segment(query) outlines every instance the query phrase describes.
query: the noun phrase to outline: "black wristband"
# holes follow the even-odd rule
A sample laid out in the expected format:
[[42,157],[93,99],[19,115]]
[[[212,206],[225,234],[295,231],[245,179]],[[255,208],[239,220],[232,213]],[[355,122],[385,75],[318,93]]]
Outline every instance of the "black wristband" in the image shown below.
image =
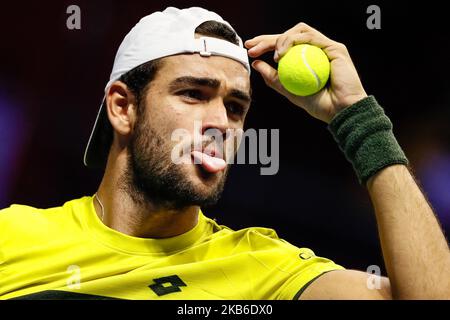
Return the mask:
[[383,109],[372,95],[361,100],[336,114],[330,123],[328,128],[331,133],[348,160],[351,162],[359,180],[360,184],[365,185],[368,179],[380,170],[387,166],[394,164],[408,164],[408,160],[398,143],[392,131],[392,124],[389,118],[385,114]]

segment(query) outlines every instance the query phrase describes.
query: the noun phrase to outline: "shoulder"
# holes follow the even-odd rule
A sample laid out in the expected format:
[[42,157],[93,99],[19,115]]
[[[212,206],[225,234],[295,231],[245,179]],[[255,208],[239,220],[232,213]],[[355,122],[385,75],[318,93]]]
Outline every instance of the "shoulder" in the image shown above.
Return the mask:
[[39,220],[47,218],[50,215],[59,212],[63,211],[63,206],[54,207],[48,208],[39,208],[21,204],[12,204],[11,206],[0,210],[0,223],[10,223],[20,222],[20,224],[26,224],[30,225],[31,222],[38,222]]
[[49,214],[66,210],[71,209],[76,206],[84,203],[93,197],[86,196],[81,198],[77,199],[70,200],[59,206],[52,207],[46,208],[39,208],[27,205],[19,204],[13,204],[6,208],[0,209],[0,219],[6,219],[15,217],[19,215],[42,215]]
[[60,225],[64,220],[68,220],[67,216],[71,214],[73,208],[88,197],[82,197],[84,198],[68,201],[61,206],[59,206],[48,208],[38,208],[26,205],[18,204],[13,204],[9,207],[0,210],[0,238],[4,236],[11,239],[11,237],[30,236],[34,235],[37,233],[47,232],[54,226]]
[[255,247],[261,247],[279,245],[285,242],[279,238],[277,233],[274,229],[270,228],[262,227],[249,227],[236,230],[224,225],[219,224],[215,219],[207,218],[206,216],[206,221],[210,227],[211,233],[210,238],[216,240],[224,240],[242,242]]
[[[0,210],[0,222],[2,226],[8,225],[12,225],[16,223],[21,222],[21,224],[27,223],[28,225],[29,219],[35,219],[41,217],[43,212],[49,209],[42,209],[26,205],[18,204],[12,204],[11,206]],[[26,218],[28,220],[23,220]]]
[[301,289],[307,287],[312,280],[328,271],[345,269],[341,266],[336,264],[330,259],[318,256],[311,249],[294,245],[284,239],[280,238],[274,229],[262,227],[251,227],[238,230],[233,230],[227,227],[219,226],[221,229],[214,233],[208,244],[208,258],[219,257],[223,260],[227,258],[234,259],[232,265],[238,264],[241,273],[247,273],[252,289],[252,296],[263,299],[297,299],[301,293]]
[[272,228],[264,227],[249,227],[235,230],[223,225],[219,225],[215,220],[207,218],[209,224],[212,226],[213,232],[208,238],[212,243],[216,243],[223,248],[228,247],[234,252],[252,252],[254,257],[259,255],[269,258],[274,259],[278,256],[280,258],[287,259],[295,257],[295,261],[299,257],[305,261],[315,256],[315,261],[320,257],[316,257],[314,253],[311,249],[297,246],[284,239],[280,238],[276,231]]

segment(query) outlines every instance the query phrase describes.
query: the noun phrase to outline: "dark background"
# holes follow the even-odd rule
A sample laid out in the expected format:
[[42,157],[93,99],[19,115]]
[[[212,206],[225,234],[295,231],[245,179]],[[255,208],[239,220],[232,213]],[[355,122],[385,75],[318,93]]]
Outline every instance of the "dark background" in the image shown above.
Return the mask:
[[[59,206],[67,200],[94,194],[103,174],[83,167],[82,158],[117,48],[128,31],[143,16],[170,6],[201,6],[217,12],[232,24],[244,40],[265,33],[280,33],[302,21],[316,28],[332,39],[346,43],[367,92],[374,95],[394,123],[394,132],[404,149],[446,232],[450,231],[450,134],[449,51],[450,47],[449,14],[442,2],[404,2],[282,1],[73,1],[26,3],[21,1],[2,3],[0,13],[0,208],[19,203],[39,207]],[[260,165],[237,165],[232,168],[224,196],[216,207],[206,210],[206,214],[235,229],[252,226],[264,226],[276,229],[279,236],[300,247],[309,247],[319,255],[328,257],[348,268],[366,270],[369,265],[383,265],[374,217],[367,191],[358,184],[355,174],[327,130],[326,124],[314,119],[265,86],[258,73],[252,72],[254,103],[248,117],[246,128],[280,128],[280,170],[276,176],[260,176]],[[68,30],[66,26],[66,9],[71,3],[81,7],[81,30]],[[366,27],[367,7],[376,3],[381,9],[381,30],[370,30]]]

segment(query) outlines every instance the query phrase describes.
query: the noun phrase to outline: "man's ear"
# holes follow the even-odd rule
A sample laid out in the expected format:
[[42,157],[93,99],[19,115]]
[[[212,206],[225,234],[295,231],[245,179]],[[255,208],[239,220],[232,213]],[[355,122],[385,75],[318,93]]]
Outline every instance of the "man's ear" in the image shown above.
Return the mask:
[[114,130],[121,135],[128,135],[132,130],[136,115],[135,113],[137,104],[134,94],[128,89],[127,85],[120,81],[114,81],[107,91],[106,96],[106,107],[109,120]]

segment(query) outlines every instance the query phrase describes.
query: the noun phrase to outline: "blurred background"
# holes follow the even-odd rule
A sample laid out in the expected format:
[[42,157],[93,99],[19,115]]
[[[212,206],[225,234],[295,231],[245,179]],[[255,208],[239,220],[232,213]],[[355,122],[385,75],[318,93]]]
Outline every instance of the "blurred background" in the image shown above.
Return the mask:
[[[332,39],[346,43],[367,92],[375,96],[394,124],[394,132],[413,166],[418,180],[434,208],[447,235],[450,230],[450,84],[449,76],[450,28],[444,2],[369,1],[283,1],[94,1],[65,0],[56,2],[6,2],[1,4],[0,79],[0,208],[19,203],[43,208],[62,205],[66,201],[95,193],[103,172],[86,169],[82,162],[84,150],[110,73],[117,48],[128,31],[143,16],[169,6],[183,7],[201,6],[217,12],[230,22],[244,39],[267,33],[281,33],[302,21],[316,28]],[[258,73],[252,72],[254,102],[248,117],[246,128],[280,129],[280,165],[278,175],[260,176],[260,165],[235,165],[231,171],[223,197],[217,205],[206,210],[207,215],[234,229],[252,226],[274,227],[279,236],[298,246],[311,248],[318,255],[327,257],[348,268],[366,270],[369,265],[378,265],[384,270],[374,215],[366,189],[360,186],[353,171],[334,141],[325,124],[311,117],[265,86]],[[81,30],[70,30],[66,27],[67,7],[74,4],[81,8]],[[381,10],[381,30],[367,29],[368,5],[377,4]]]

